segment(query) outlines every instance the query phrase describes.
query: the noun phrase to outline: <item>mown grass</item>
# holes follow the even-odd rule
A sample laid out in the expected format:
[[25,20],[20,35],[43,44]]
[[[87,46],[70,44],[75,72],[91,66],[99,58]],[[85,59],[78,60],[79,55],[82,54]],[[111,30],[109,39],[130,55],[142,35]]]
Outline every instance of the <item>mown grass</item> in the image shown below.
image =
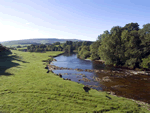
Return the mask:
[[87,94],[83,89],[83,85],[75,82],[71,81],[64,80],[58,76],[52,73],[46,73],[45,64],[42,60],[50,59],[47,56],[55,56],[63,52],[58,52],[34,53],[24,52],[12,50],[12,54],[1,57],[0,62],[0,69],[5,68],[5,72],[3,71],[1,72],[0,81],[0,112],[6,112],[21,113],[19,112],[36,113],[65,113],[100,113],[104,112],[111,113],[148,113],[149,111],[132,101],[125,98],[109,95],[105,92],[99,92],[93,89],[91,89]]

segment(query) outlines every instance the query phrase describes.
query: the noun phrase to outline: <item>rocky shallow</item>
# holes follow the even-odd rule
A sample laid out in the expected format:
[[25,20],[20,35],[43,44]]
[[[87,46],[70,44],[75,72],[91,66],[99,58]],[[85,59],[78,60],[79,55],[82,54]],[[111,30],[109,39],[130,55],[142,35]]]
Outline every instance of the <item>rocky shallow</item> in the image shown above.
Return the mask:
[[[141,103],[150,103],[149,98],[147,96],[149,92],[149,88],[145,86],[149,86],[150,74],[150,72],[148,71],[142,71],[130,70],[124,69],[119,67],[114,70],[93,69],[85,69],[75,68],[77,69],[66,67],[60,67],[53,65],[56,63],[52,62],[45,67],[45,68],[54,73],[55,71],[55,75],[60,77],[64,80],[71,81],[75,81],[75,82],[84,84],[84,88],[83,88],[85,91],[90,88],[95,89],[99,91],[104,91],[108,94],[109,94],[120,97],[124,97],[129,98],[135,101],[136,100],[145,101]],[[145,89],[143,89],[141,88],[145,87]],[[52,60],[55,61],[57,60]]]
[[49,64],[44,68],[48,68],[50,70],[48,71],[57,70],[75,70],[79,72],[81,71],[90,72],[101,73],[105,73],[115,77],[125,77],[139,74],[142,75],[150,75],[150,72],[146,71],[148,72],[145,71],[141,71],[129,70],[120,70],[122,69],[116,70],[111,71],[113,70],[102,70],[92,69],[94,70],[90,69],[84,69],[86,70],[77,68],[76,69],[70,68],[60,67],[53,65]]

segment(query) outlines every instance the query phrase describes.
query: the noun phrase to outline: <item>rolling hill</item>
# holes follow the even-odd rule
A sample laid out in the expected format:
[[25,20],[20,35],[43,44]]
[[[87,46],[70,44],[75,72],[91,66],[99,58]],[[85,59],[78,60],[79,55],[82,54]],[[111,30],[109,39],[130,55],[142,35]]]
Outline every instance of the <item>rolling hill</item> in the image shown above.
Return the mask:
[[38,38],[40,39],[26,39],[22,40],[8,41],[1,42],[2,45],[7,46],[12,46],[17,45],[15,46],[19,45],[23,45],[34,44],[39,44],[52,43],[50,44],[57,42],[61,42],[62,43],[68,41],[83,41],[85,40],[71,39],[64,39],[50,38],[44,38],[46,39],[42,38]]

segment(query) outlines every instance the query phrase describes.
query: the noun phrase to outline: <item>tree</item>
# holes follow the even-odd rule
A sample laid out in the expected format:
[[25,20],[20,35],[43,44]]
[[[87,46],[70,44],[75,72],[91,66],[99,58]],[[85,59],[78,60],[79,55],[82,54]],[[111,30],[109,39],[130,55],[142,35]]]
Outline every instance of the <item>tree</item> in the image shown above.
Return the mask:
[[65,52],[67,53],[71,53],[72,52],[71,47],[71,45],[67,45],[64,49]]
[[138,31],[139,30],[139,26],[138,23],[128,23],[130,24],[126,24],[123,28],[123,30],[128,30],[129,32],[134,30]]
[[5,51],[9,51],[9,49],[1,44],[0,45],[0,52]]
[[141,54],[142,52],[140,48],[142,47],[140,45],[141,41],[139,37],[138,31],[134,30],[131,31],[125,30],[122,32],[122,36],[121,36],[123,48],[122,47],[124,55],[121,59],[124,59],[125,65],[125,66],[132,67],[132,68],[135,67],[139,67],[139,65],[141,61]]
[[103,34],[98,35],[98,40],[100,41],[104,38],[105,38],[106,35],[110,34],[108,30],[105,30],[103,33]]
[[60,45],[60,42],[56,42],[52,45]]
[[44,48],[42,49],[46,48],[46,45],[42,44],[38,46],[40,47],[38,48]]
[[141,49],[139,50],[143,51],[141,53],[141,60],[142,58],[140,66],[144,68],[150,68],[150,61],[149,63],[150,55],[150,23],[147,24],[143,25],[143,28],[139,30],[139,37],[141,41],[140,47]]
[[143,68],[150,68],[150,54],[147,58],[143,58],[142,61],[141,65],[139,65]]
[[68,45],[72,45],[72,41],[66,41],[67,46]]
[[86,45],[83,46],[78,49],[78,53],[77,57],[83,59],[87,59],[85,58],[90,57],[90,50],[89,46],[84,46]]
[[58,51],[62,51],[63,49],[59,44],[58,49]]
[[82,44],[82,46],[89,46],[94,42],[88,41],[84,41]]
[[91,60],[96,60],[100,59],[99,55],[98,54],[98,49],[100,45],[100,41],[98,39],[97,41],[91,44],[90,46]]
[[110,33],[106,31],[107,32],[105,32],[100,36],[102,37],[101,40],[101,46],[99,46],[99,50],[98,53],[100,58],[105,61],[105,65],[106,64],[121,65],[120,57],[122,56],[121,45],[121,35],[122,29],[120,26],[117,26],[113,27],[110,31]]
[[19,46],[18,44],[17,48],[21,48],[20,44]]
[[143,24],[143,29],[139,30],[140,39],[141,41],[141,45],[143,53],[142,56],[143,58],[148,55],[150,54],[150,24],[145,24],[144,26]]

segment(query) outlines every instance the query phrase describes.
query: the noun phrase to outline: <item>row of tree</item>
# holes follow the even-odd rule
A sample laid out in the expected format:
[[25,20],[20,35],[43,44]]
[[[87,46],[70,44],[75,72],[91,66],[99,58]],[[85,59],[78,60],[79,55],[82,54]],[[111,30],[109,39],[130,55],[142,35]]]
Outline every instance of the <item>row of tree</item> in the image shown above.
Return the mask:
[[90,56],[91,59],[94,60],[99,59],[104,60],[106,65],[123,66],[125,66],[131,68],[150,68],[150,24],[145,24],[142,29],[139,28],[139,24],[137,23],[128,23],[130,24],[126,24],[124,27],[118,26],[114,26],[109,32],[108,30],[104,31],[104,33],[99,35],[97,41],[93,43],[89,46],[81,46],[78,50],[78,57],[82,58],[86,58]]
[[82,42],[80,41],[81,42],[76,41],[76,42],[71,41],[67,41],[64,43],[56,42],[52,44],[46,45],[48,44],[33,45],[35,44],[33,44],[29,46],[27,46],[27,50],[30,52],[38,52],[53,51],[65,51],[67,53],[73,52],[74,50],[78,50],[79,47],[83,45],[81,44],[84,44],[93,43],[89,41]]

